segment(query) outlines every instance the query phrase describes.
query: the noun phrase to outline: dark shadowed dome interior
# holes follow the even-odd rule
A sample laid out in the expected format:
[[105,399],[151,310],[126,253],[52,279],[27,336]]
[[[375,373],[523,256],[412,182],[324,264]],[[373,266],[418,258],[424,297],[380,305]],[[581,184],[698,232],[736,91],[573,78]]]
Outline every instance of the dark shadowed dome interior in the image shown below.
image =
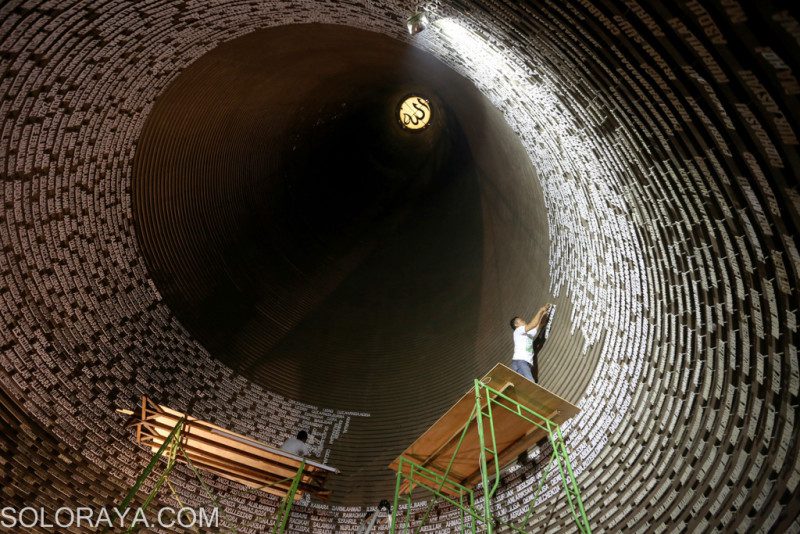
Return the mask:
[[[195,62],[161,95],[150,113],[137,146],[132,183],[135,220],[150,273],[173,313],[212,355],[249,380],[291,398],[331,408],[370,413],[352,421],[348,432],[332,449],[331,463],[347,467],[336,481],[333,499],[358,505],[385,497],[393,478],[386,466],[467,389],[474,377],[490,368],[509,340],[497,335],[511,316],[547,299],[549,285],[546,212],[533,169],[518,138],[472,84],[426,53],[383,35],[339,26],[297,25],[262,30],[222,45]],[[436,117],[426,130],[412,133],[400,126],[397,105],[411,93],[427,96]]]
[[[388,463],[496,362],[511,360],[510,318],[552,300],[557,309],[538,361],[541,384],[582,408],[563,429],[591,524],[597,532],[800,532],[797,332],[798,292],[800,21],[789,3],[716,0],[677,2],[596,0],[379,2],[375,1],[77,2],[7,2],[0,7],[0,108],[3,113],[0,228],[0,426],[2,506],[45,508],[117,505],[150,459],[116,408],[133,408],[141,396],[276,445],[302,426],[322,458],[342,471],[331,479],[331,501],[302,500],[295,505],[289,532],[354,532],[363,513],[393,491]],[[225,527],[249,533],[269,530],[277,499],[209,474]],[[493,511],[503,521],[524,515],[542,472],[544,449],[533,448],[529,461],[505,470]],[[562,532],[574,528],[559,486],[546,484],[530,532]],[[431,102],[431,125],[410,133],[398,123],[397,105],[410,94]],[[173,471],[174,489],[187,506],[205,506],[210,498],[185,465]],[[426,531],[453,532],[457,511],[438,503]],[[417,6],[425,10],[432,25],[410,37],[404,23]],[[413,520],[420,523],[427,503],[419,500]],[[155,504],[172,503],[165,490]]]

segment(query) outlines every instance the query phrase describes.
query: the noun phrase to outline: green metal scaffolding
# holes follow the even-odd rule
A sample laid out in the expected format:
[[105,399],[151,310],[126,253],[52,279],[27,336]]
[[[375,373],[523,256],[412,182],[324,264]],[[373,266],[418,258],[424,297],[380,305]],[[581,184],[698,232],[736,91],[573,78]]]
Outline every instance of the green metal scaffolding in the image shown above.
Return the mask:
[[[556,466],[562,482],[571,516],[581,534],[590,534],[591,530],[560,427],[547,417],[507,396],[503,393],[476,379],[474,383],[475,404],[470,417],[466,423],[444,473],[439,473],[403,456],[399,457],[391,521],[390,534],[398,532],[398,508],[401,498],[405,501],[406,511],[403,532],[410,533],[412,520],[412,490],[419,487],[432,493],[433,499],[414,533],[420,532],[428,518],[432,507],[436,502],[445,501],[460,511],[460,533],[466,532],[467,525],[473,534],[478,533],[478,523],[482,524],[481,532],[494,533],[499,523],[514,532],[523,534],[535,510],[536,501],[550,473],[552,466]],[[502,466],[499,465],[493,413],[497,409],[507,410],[523,420],[546,432],[552,447],[552,452],[527,511],[519,522],[513,523],[499,521],[494,518],[491,507],[492,500],[499,486]],[[448,477],[451,469],[474,419],[477,427],[482,495],[477,500],[475,491]],[[401,488],[405,482],[409,485],[405,496],[401,496]]]

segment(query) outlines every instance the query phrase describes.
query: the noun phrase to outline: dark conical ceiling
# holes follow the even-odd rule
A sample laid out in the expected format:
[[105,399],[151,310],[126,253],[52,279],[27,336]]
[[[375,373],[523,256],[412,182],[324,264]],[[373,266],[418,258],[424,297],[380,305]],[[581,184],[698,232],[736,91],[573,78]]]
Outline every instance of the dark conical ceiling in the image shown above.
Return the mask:
[[[610,0],[397,2],[313,0],[171,2],[35,0],[0,5],[0,163],[0,457],[3,506],[116,505],[150,459],[116,409],[133,406],[141,395],[276,445],[302,425],[325,460],[340,468],[331,502],[298,502],[289,525],[290,532],[354,532],[362,512],[392,491],[387,463],[493,363],[510,358],[509,318],[552,298],[558,310],[538,362],[542,384],[581,405],[582,413],[564,428],[592,528],[599,532],[800,532],[798,300],[800,18],[791,2]],[[226,512],[223,524],[241,532],[269,530],[272,497],[251,495],[232,482],[210,476],[207,483]],[[504,521],[523,515],[542,472],[538,462],[509,468],[498,491],[495,514]],[[414,134],[401,131],[395,116],[398,100],[411,92],[427,96],[435,109],[431,128]],[[530,532],[570,531],[569,513],[557,487],[546,487]],[[173,472],[179,498],[195,507],[209,500],[185,466]],[[455,511],[440,504],[430,517],[432,532],[452,532]],[[419,35],[408,36],[404,19],[421,6],[433,23]]]

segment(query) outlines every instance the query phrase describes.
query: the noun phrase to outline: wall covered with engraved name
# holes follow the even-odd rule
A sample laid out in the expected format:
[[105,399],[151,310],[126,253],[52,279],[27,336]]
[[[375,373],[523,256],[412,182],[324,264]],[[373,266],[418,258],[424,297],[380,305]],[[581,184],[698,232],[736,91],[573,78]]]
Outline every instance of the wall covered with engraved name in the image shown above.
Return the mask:
[[[388,36],[427,53],[472,84],[495,109],[481,112],[487,125],[500,116],[523,145],[503,153],[530,180],[513,191],[482,191],[482,258],[516,258],[491,227],[547,235],[545,251],[531,267],[542,286],[536,296],[557,302],[556,319],[539,361],[541,382],[583,409],[564,429],[590,521],[596,531],[800,531],[798,420],[797,290],[800,156],[796,131],[800,113],[800,19],[776,4],[724,0],[663,2],[588,0],[518,2],[438,0],[424,4],[434,24],[410,38],[404,27],[413,2],[165,2],[10,2],[1,7],[2,208],[0,212],[0,361],[2,365],[2,503],[56,508],[67,503],[116,504],[150,457],[134,441],[116,407],[130,407],[141,394],[239,432],[277,444],[299,426],[308,427],[318,453],[344,470],[339,492],[347,496],[347,483],[373,487],[370,499],[299,503],[289,525],[292,532],[354,532],[362,513],[390,491],[384,471],[358,473],[359,457],[390,457],[418,434],[418,428],[391,430],[387,413],[421,413],[414,425],[427,426],[469,385],[453,384],[431,404],[424,396],[404,396],[405,405],[369,408],[295,388],[290,364],[279,367],[289,383],[280,383],[267,365],[251,376],[221,356],[171,302],[169,281],[153,264],[134,205],[134,163],[148,119],[182,74],[234,40],[274,26],[312,22],[349,26]],[[510,351],[509,327],[476,317],[475,358],[461,365],[458,351],[403,358],[416,344],[387,347],[398,373],[479,374]],[[249,533],[266,529],[277,501],[209,476],[225,524]],[[524,515],[542,472],[535,461],[507,470],[494,509],[504,521]],[[530,529],[554,533],[569,527],[569,516],[556,484],[546,485]],[[522,264],[506,279],[480,262],[483,284],[509,285],[508,294],[475,297],[487,303],[488,317],[527,312],[503,304],[525,302],[513,289]],[[177,491],[187,505],[201,506],[209,500],[187,468],[177,467]],[[426,532],[455,532],[457,514],[439,505]],[[389,387],[375,366],[363,372],[325,376],[348,387],[361,377]],[[454,104],[453,112],[468,144],[478,138],[474,118]],[[547,209],[533,213],[513,206],[525,194]],[[472,145],[476,161],[493,161],[495,150],[483,155]],[[178,149],[194,134],[172,139]],[[428,503],[417,502],[417,521]]]

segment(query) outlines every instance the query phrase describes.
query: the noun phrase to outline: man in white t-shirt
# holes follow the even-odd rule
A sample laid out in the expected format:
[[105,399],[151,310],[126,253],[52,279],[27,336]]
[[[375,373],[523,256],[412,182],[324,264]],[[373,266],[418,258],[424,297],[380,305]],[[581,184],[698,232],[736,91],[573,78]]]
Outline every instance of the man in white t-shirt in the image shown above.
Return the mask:
[[535,382],[532,372],[533,364],[533,342],[541,330],[542,325],[549,314],[553,304],[545,304],[533,317],[527,324],[525,320],[518,316],[514,317],[509,323],[514,331],[513,335],[514,343],[514,351],[512,359],[512,369],[516,372],[530,380]]
[[307,444],[308,436],[306,430],[302,430],[298,433],[296,438],[290,438],[286,440],[280,448],[284,451],[303,458],[308,457],[312,452]]

